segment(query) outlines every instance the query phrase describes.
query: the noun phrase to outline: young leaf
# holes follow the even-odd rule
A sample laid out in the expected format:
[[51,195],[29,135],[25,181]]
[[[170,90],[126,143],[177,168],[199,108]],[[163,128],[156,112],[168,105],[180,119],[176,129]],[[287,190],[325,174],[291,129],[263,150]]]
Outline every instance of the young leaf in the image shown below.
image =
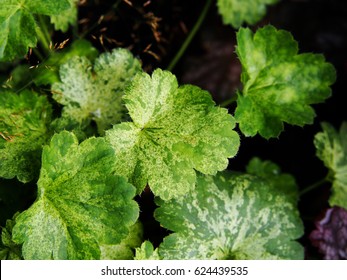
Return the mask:
[[163,243],[159,247],[159,256],[165,259],[303,259],[303,248],[295,240],[303,234],[303,227],[297,210],[291,199],[287,198],[276,186],[251,175],[235,175],[224,172],[214,177],[208,176],[199,176],[195,191],[167,203],[160,200],[156,201],[160,207],[156,209],[155,216],[162,226],[175,232],[164,239]]
[[47,131],[47,127],[51,120],[51,115],[52,111],[51,106],[45,96],[39,96],[35,93],[30,91],[24,91],[18,95],[11,92],[0,92],[0,177],[9,179],[17,176],[18,180],[22,182],[26,182],[30,181],[38,175],[41,158],[42,145],[47,142],[49,135]]
[[67,117],[61,117],[53,120],[50,126],[50,129],[55,132],[53,133],[58,133],[62,131],[68,131],[73,132],[77,139],[81,142],[86,139],[95,135],[97,133],[96,132],[91,126],[87,127],[82,127],[81,124],[74,120]]
[[224,24],[231,24],[234,28],[238,28],[245,22],[248,24],[252,25],[256,23],[262,19],[266,12],[266,5],[276,4],[280,0],[218,0],[217,2],[218,10],[222,17]]
[[139,209],[133,198],[135,194],[135,188],[128,183],[124,178],[112,175],[112,165],[114,161],[114,152],[103,138],[89,138],[79,145],[76,137],[71,132],[62,132],[53,136],[49,145],[43,148],[41,173],[38,183],[38,194],[37,199],[33,205],[17,217],[15,226],[13,230],[13,240],[19,244],[23,243],[22,252],[25,259],[100,259],[100,244],[118,244],[127,236],[129,227],[137,221]]
[[106,132],[106,137],[113,147],[117,155],[117,172],[131,179],[140,193],[148,183],[155,195],[161,196],[165,200],[180,196],[195,188],[196,174],[194,169],[206,174],[213,174],[226,168],[228,164],[228,158],[235,156],[239,146],[239,136],[233,129],[235,125],[233,117],[224,109],[215,106],[209,93],[191,85],[187,85],[179,87],[175,76],[169,72],[158,69],[153,72],[152,77],[145,73],[140,73],[135,77],[124,98],[125,103],[133,122],[128,122],[117,125]]
[[63,116],[69,116],[79,122],[88,124],[93,119],[96,123],[100,134],[103,134],[104,130],[110,128],[111,124],[117,123],[121,121],[125,114],[124,106],[122,105],[121,100],[124,89],[136,73],[142,69],[139,61],[133,57],[129,51],[125,49],[116,49],[109,53],[102,54],[96,59],[93,68],[90,61],[84,57],[75,57],[71,59],[65,64],[61,66],[60,71],[61,82],[52,84],[53,98],[62,105],[65,105],[63,109]]
[[329,87],[335,80],[335,71],[332,65],[325,62],[323,56],[309,53],[298,54],[298,45],[289,32],[278,30],[271,26],[267,26],[258,30],[254,35],[250,29],[241,28],[237,34],[237,54],[241,62],[243,70],[241,78],[244,87],[242,91],[238,93],[237,106],[235,113],[235,117],[240,126],[241,131],[247,136],[253,136],[258,133],[265,138],[277,137],[283,129],[283,122],[300,126],[312,123],[315,116],[313,108],[308,105],[322,102],[331,95],[331,91]]
[[30,0],[2,0],[0,6],[0,60],[6,60],[8,61],[18,57],[23,57],[27,52],[29,47],[35,47],[37,42],[36,35],[36,29],[39,28],[36,24],[34,14],[53,15],[58,14],[69,8],[70,6],[69,0],[38,0],[34,1]]
[[339,207],[334,207],[326,210],[324,217],[315,223],[316,229],[312,231],[309,237],[313,245],[318,248],[320,252],[324,255],[324,259],[333,259],[337,260],[342,259],[347,260],[347,210],[343,208]]
[[158,249],[153,250],[155,249],[150,241],[146,241],[142,243],[141,247],[137,248],[136,249],[135,258],[133,259],[138,260],[160,260],[159,254],[158,253]]
[[77,24],[77,5],[79,1],[80,0],[68,0],[70,4],[70,8],[59,14],[51,16],[51,23],[53,23],[55,28],[55,30],[60,30],[63,32],[67,32],[69,25],[73,25]]
[[347,209],[347,122],[344,122],[341,126],[339,133],[336,131],[333,126],[328,123],[322,123],[323,132],[318,133],[315,137],[314,142],[317,156],[323,161],[325,166],[329,169],[329,173],[328,178],[332,180],[332,194],[329,200],[330,205],[343,207]]
[[255,157],[249,162],[246,168],[247,173],[250,174],[255,175],[265,180],[268,184],[272,184],[276,188],[281,191],[289,197],[293,198],[293,203],[296,205],[299,197],[298,192],[298,187],[296,183],[295,178],[290,174],[282,173],[280,167],[274,163],[270,161],[263,161]]

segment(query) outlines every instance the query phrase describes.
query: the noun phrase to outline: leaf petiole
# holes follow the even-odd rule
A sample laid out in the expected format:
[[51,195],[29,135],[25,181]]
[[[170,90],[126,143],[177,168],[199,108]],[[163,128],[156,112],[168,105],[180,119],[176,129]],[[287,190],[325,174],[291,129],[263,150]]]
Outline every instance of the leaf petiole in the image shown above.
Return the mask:
[[299,195],[300,197],[305,194],[319,187],[328,182],[329,182],[328,177],[329,176],[327,176],[322,179],[302,189],[299,193]]
[[43,16],[39,15],[38,18],[40,25],[38,29],[37,27],[37,34],[39,41],[42,46],[44,50],[47,55],[49,54],[51,50],[50,47],[51,37],[48,30],[45,22]]
[[231,98],[226,100],[219,104],[220,107],[224,108],[232,104],[237,101],[237,94],[234,94]]
[[41,53],[37,48],[33,48],[32,50],[37,57],[38,57],[40,61],[43,61],[44,59],[44,57]]
[[180,59],[183,55],[195,35],[196,34],[205,18],[210,7],[212,2],[212,0],[207,0],[203,9],[197,21],[191,30],[188,36],[175,56],[172,60],[167,68],[167,70],[172,71]]

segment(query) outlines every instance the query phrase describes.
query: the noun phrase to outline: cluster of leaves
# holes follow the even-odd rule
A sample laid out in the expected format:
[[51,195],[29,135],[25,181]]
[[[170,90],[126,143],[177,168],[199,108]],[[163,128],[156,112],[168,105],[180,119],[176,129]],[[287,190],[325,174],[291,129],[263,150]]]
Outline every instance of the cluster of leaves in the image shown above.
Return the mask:
[[[266,26],[253,33],[249,28],[241,28],[237,33],[237,54],[242,65],[242,88],[238,91],[237,106],[233,116],[227,110],[216,105],[208,92],[194,85],[179,85],[175,75],[168,71],[157,69],[150,75],[142,71],[140,61],[127,50],[119,48],[99,55],[89,42],[78,40],[62,51],[53,53],[35,69],[18,68],[12,71],[17,78],[6,82],[0,93],[0,177],[8,179],[15,178],[23,183],[37,181],[37,198],[31,206],[8,221],[2,231],[1,258],[8,259],[267,259],[303,259],[304,251],[298,240],[303,234],[303,226],[297,207],[299,197],[295,177],[281,172],[277,164],[255,158],[250,161],[244,172],[226,171],[230,158],[236,157],[240,144],[240,137],[235,124],[245,136],[261,135],[265,138],[277,137],[282,131],[285,123],[302,126],[313,122],[315,113],[311,105],[325,101],[331,94],[330,86],[335,80],[335,69],[319,54],[298,54],[298,46],[290,33],[271,26]],[[66,31],[69,25],[75,22],[77,0],[46,1],[5,0],[0,9],[0,27],[6,31],[0,35],[0,60],[8,60],[25,55],[29,46],[34,48],[44,26],[37,26],[34,18],[49,15],[56,29]],[[342,126],[340,134],[327,124],[323,124],[323,131],[314,138],[318,156],[330,170],[327,178],[332,181],[333,194],[330,200],[331,205],[347,208],[347,186],[346,171],[347,145],[345,141],[346,125]],[[154,217],[164,227],[173,232],[155,249],[151,242],[144,240],[138,205],[133,199],[147,187],[153,192],[157,206]],[[256,23],[264,13],[266,5],[277,1],[224,1],[217,1],[222,15],[228,10],[234,11],[223,19],[238,28],[243,22]],[[30,77],[29,88],[21,90],[23,72]],[[258,12],[254,15],[252,5],[256,5]]]
[[[37,43],[37,37],[41,35],[42,30],[39,29],[43,27],[37,25],[35,15],[41,16],[44,15],[52,16],[52,21],[59,22],[58,15],[65,12],[72,7],[72,6],[69,0],[49,1],[40,0],[36,1],[24,0],[3,0],[0,9],[0,24],[1,28],[0,43],[0,60],[11,60],[18,57],[24,56],[27,52],[29,47],[35,47]],[[62,25],[57,24],[61,29]]]

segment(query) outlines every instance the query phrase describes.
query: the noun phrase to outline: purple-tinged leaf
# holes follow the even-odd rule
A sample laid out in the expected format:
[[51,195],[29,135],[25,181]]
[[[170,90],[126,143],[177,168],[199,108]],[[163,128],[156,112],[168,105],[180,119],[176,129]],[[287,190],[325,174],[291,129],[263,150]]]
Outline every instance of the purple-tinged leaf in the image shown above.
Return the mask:
[[316,229],[312,231],[309,238],[314,246],[318,248],[319,252],[323,254],[325,259],[332,259],[336,260],[341,259],[347,259],[347,210],[343,208],[339,207],[334,207],[326,210],[324,217],[320,220],[315,223]]

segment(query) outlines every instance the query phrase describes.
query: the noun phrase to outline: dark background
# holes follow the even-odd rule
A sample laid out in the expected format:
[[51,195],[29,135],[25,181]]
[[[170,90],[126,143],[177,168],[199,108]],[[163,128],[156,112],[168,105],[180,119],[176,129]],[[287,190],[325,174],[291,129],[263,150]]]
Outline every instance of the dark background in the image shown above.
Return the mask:
[[[241,135],[241,145],[238,155],[230,161],[229,169],[242,171],[253,156],[257,156],[265,160],[271,160],[281,166],[282,171],[294,175],[300,188],[304,188],[318,181],[326,176],[327,170],[316,156],[313,141],[314,135],[320,131],[320,123],[325,120],[331,123],[338,129],[343,121],[347,119],[344,96],[347,90],[347,0],[284,0],[269,8],[266,17],[255,26],[250,27],[255,31],[258,27],[268,24],[291,32],[299,44],[300,52],[323,53],[327,60],[335,66],[337,73],[336,83],[332,87],[332,96],[323,104],[314,105],[317,115],[313,125],[308,125],[303,128],[285,125],[285,131],[276,139],[266,140],[260,137],[247,138]],[[57,42],[61,42],[68,38],[82,37],[90,41],[102,52],[117,47],[129,48],[142,61],[144,70],[150,72],[159,67],[165,69],[173,58],[196,21],[204,5],[204,1],[186,0],[127,1],[95,1],[85,1],[80,7],[79,26],[65,34],[56,32],[52,38]],[[210,91],[215,101],[219,104],[231,98],[237,89],[241,87],[240,78],[241,67],[234,51],[236,30],[223,24],[214,2],[202,26],[182,58],[173,70],[181,84],[191,83]],[[305,247],[307,258],[321,258],[316,249],[311,246],[307,236],[312,231],[315,219],[328,207],[327,200],[330,194],[330,187],[328,183],[300,197],[299,205],[306,232],[301,241]],[[30,185],[22,185],[13,180],[1,180],[0,193],[1,227],[7,218],[11,218],[14,212],[29,207],[35,196]],[[155,207],[152,195],[148,189],[137,199],[142,209],[141,218],[145,227],[145,236],[157,245],[167,232],[154,221],[152,213]],[[230,105],[229,110],[232,115],[235,108]],[[8,192],[8,185],[12,185],[12,191]],[[37,63],[37,58],[31,59]]]

